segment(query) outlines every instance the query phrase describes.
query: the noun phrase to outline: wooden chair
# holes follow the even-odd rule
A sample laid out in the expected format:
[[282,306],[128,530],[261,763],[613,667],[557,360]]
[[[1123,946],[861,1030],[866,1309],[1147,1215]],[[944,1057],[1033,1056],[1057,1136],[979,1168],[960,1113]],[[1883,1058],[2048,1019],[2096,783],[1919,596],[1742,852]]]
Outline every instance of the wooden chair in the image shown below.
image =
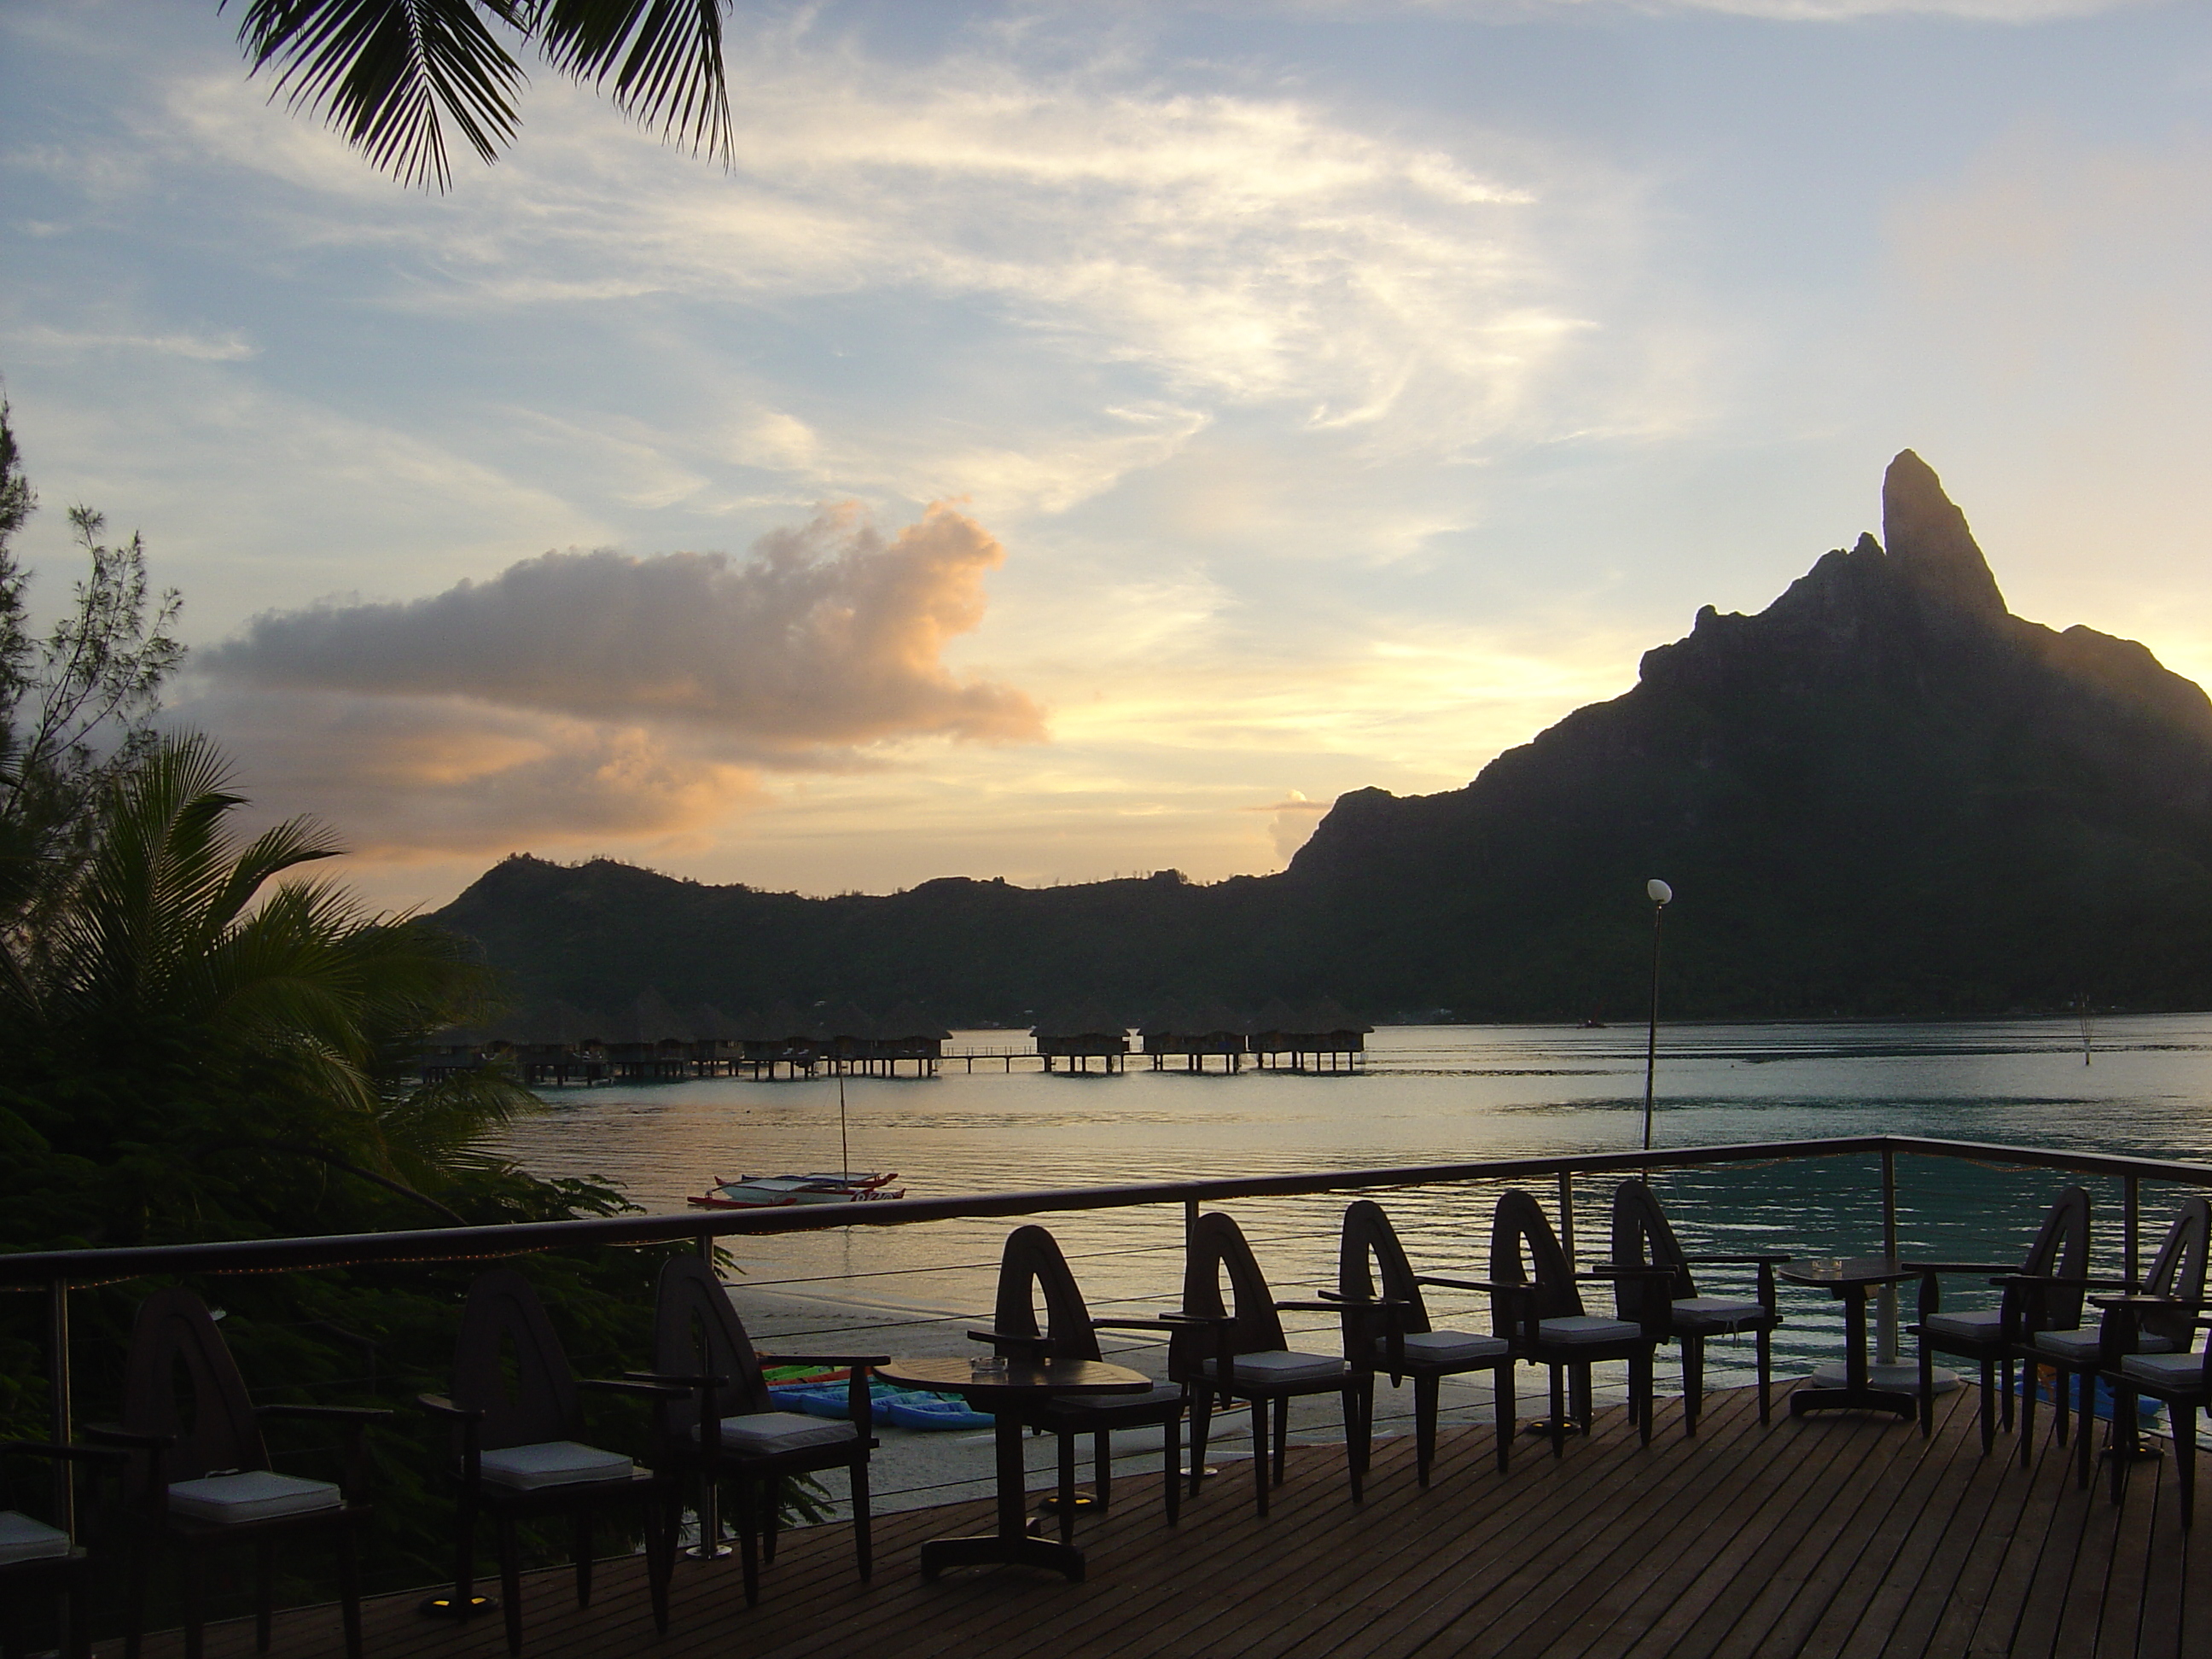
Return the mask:
[[[1009,1234],[1002,1255],[992,1329],[969,1333],[971,1339],[1030,1359],[1103,1359],[1097,1333],[1103,1328],[1160,1332],[1159,1322],[1094,1320],[1054,1235],[1042,1226],[1030,1224]],[[1164,1439],[1163,1496],[1167,1522],[1177,1522],[1182,1474],[1181,1429],[1190,1392],[1181,1383],[1158,1384],[1148,1394],[1048,1400],[1025,1419],[1030,1426],[1055,1435],[1058,1448],[1059,1516],[1063,1541],[1073,1538],[1076,1510],[1077,1437],[1088,1433],[1092,1438],[1094,1498],[1102,1511],[1111,1504],[1111,1434],[1117,1430],[1158,1426]],[[1036,1319],[1036,1301],[1042,1297],[1047,1319],[1041,1331]]]
[[[872,1436],[869,1370],[888,1356],[777,1355],[772,1363],[850,1367],[847,1419],[827,1419],[776,1409],[762,1372],[762,1364],[724,1287],[703,1258],[672,1256],[660,1272],[656,1291],[653,1373],[630,1372],[632,1379],[684,1389],[664,1418],[671,1464],[699,1478],[701,1549],[713,1550],[720,1534],[718,1492],[723,1481],[733,1482],[747,1605],[758,1603],[762,1534],[772,1565],[778,1531],[778,1486],[787,1477],[839,1468],[848,1470],[858,1576],[867,1582],[872,1566],[869,1474],[870,1455],[878,1443]],[[701,1432],[706,1424],[720,1424],[720,1434]]]
[[2124,1499],[2128,1469],[2136,1459],[2138,1399],[2146,1395],[2166,1404],[2175,1448],[2181,1525],[2185,1533],[2192,1526],[2197,1442],[2196,1419],[2199,1411],[2212,1410],[2212,1354],[2186,1350],[2148,1352],[2142,1349],[2137,1330],[2143,1318],[2200,1318],[2204,1304],[2150,1295],[2135,1294],[2094,1298],[2103,1310],[2105,1328],[2112,1334],[2115,1362],[2099,1369],[2113,1393],[2114,1455],[2111,1459],[2111,1497],[2116,1505]]
[[592,1591],[593,1522],[600,1509],[636,1506],[642,1512],[650,1597],[656,1629],[665,1635],[681,1484],[672,1473],[638,1467],[628,1455],[586,1444],[581,1391],[595,1390],[647,1399],[659,1413],[690,1395],[686,1389],[623,1379],[577,1379],[535,1290],[518,1271],[501,1267],[477,1279],[463,1307],[451,1396],[422,1395],[418,1403],[453,1425],[453,1472],[459,1488],[453,1610],[475,1607],[475,1528],[479,1515],[490,1515],[497,1538],[507,1651],[519,1655],[522,1645],[520,1560],[517,1527],[523,1521],[565,1513],[571,1518],[577,1605],[588,1606]]
[[[1374,1201],[1361,1200],[1347,1206],[1342,1226],[1336,1299],[1341,1305],[1346,1358],[1355,1367],[1389,1372],[1394,1387],[1410,1376],[1415,1389],[1417,1479],[1426,1488],[1435,1454],[1442,1377],[1487,1370],[1492,1373],[1498,1471],[1507,1473],[1516,1422],[1513,1349],[1509,1340],[1492,1334],[1434,1329],[1420,1288],[1430,1281],[1414,1274],[1388,1214]],[[1371,1415],[1360,1425],[1359,1463],[1367,1468],[1372,1430]]]
[[[1570,1403],[1564,1382],[1571,1378],[1573,1418],[1586,1434],[1593,1419],[1591,1368],[1596,1363],[1620,1358],[1629,1364],[1629,1409],[1647,1446],[1650,1439],[1653,1353],[1664,1326],[1589,1315],[1583,1303],[1575,1276],[1541,1208],[1531,1194],[1516,1188],[1501,1195],[1493,1216],[1489,1279],[1481,1281],[1428,1275],[1424,1283],[1491,1292],[1493,1298],[1493,1328],[1507,1331],[1516,1360],[1547,1366],[1550,1375],[1550,1429],[1554,1457],[1563,1456]],[[1670,1268],[1609,1267],[1582,1276],[1589,1280],[1672,1279]]]
[[[1365,1417],[1372,1374],[1354,1370],[1340,1356],[1289,1351],[1279,1316],[1284,1310],[1342,1311],[1337,1303],[1276,1301],[1234,1218],[1210,1212],[1198,1218],[1187,1239],[1183,1299],[1170,1344],[1170,1377],[1192,1390],[1192,1491],[1194,1497],[1202,1467],[1214,1395],[1246,1401],[1251,1410],[1257,1512],[1267,1516],[1270,1486],[1282,1480],[1287,1449],[1287,1402],[1300,1396],[1334,1392],[1341,1395],[1350,1485],[1355,1503],[1362,1498],[1362,1474],[1355,1437]],[[1223,1297],[1220,1279],[1226,1270],[1234,1311]]]
[[82,1446],[21,1441],[0,1443],[0,1649],[9,1659],[20,1659],[28,1650],[23,1629],[27,1603],[43,1598],[58,1599],[63,1613],[64,1638],[61,1649],[70,1659],[89,1659],[91,1650],[89,1595],[94,1559],[64,1527],[49,1523],[10,1505],[17,1486],[12,1475],[15,1462],[30,1457],[54,1466],[58,1480],[73,1482],[74,1464],[123,1465],[130,1455],[120,1448]]
[[[2067,1188],[2049,1208],[2027,1255],[2018,1267],[1960,1262],[1908,1262],[1921,1273],[1917,1322],[1907,1329],[1919,1339],[1919,1419],[1923,1438],[1933,1433],[1934,1358],[1937,1352],[1974,1359],[1980,1370],[1980,1430],[1983,1455],[1990,1452],[2000,1422],[2008,1431],[2013,1427],[2015,1350],[2045,1330],[2072,1330],[2081,1324],[2084,1279],[2089,1266],[2091,1207],[2087,1192],[2078,1187]],[[1999,1307],[1942,1311],[1939,1277],[1949,1274],[1984,1274],[2005,1291]]]
[[[391,1415],[375,1408],[254,1403],[206,1305],[188,1291],[173,1287],[155,1291],[139,1307],[126,1359],[121,1419],[117,1425],[87,1425],[88,1438],[132,1452],[124,1512],[131,1545],[125,1608],[127,1659],[140,1654],[147,1582],[153,1549],[164,1545],[182,1555],[185,1659],[199,1659],[204,1645],[202,1553],[233,1545],[252,1545],[256,1557],[256,1641],[260,1652],[270,1647],[273,1554],[277,1539],[325,1530],[336,1537],[343,1632],[349,1659],[362,1659],[357,1534],[370,1516],[363,1436],[368,1424]],[[273,1418],[338,1423],[347,1430],[343,1476],[337,1485],[275,1472],[260,1425]]]
[[[2101,1279],[2019,1278],[2025,1289],[2057,1303],[2070,1294],[2078,1325],[2066,1328],[2062,1310],[2014,1348],[2015,1358],[2053,1369],[2058,1381],[2054,1390],[2058,1443],[2064,1446],[2069,1394],[2076,1395],[2076,1485],[2087,1490],[2093,1474],[2095,1381],[2100,1371],[2117,1371],[2130,1354],[2172,1354],[2189,1349],[2197,1320],[2196,1307],[2204,1298],[2209,1235],[2212,1235],[2212,1205],[2201,1197],[2185,1200],[2140,1286]],[[2142,1298],[2121,1314],[2106,1317],[2094,1328],[2078,1324],[2082,1294],[2098,1289],[2131,1293]],[[2030,1466],[2034,1447],[2035,1376],[2031,1368],[2021,1395],[2021,1467]]]
[[[1771,1333],[1783,1321],[1778,1308],[1774,1267],[1791,1259],[1788,1254],[1759,1253],[1690,1256],[1685,1253],[1653,1191],[1641,1179],[1629,1179],[1616,1188],[1612,1213],[1612,1264],[1620,1270],[1667,1269],[1672,1276],[1662,1279],[1625,1272],[1614,1286],[1619,1318],[1659,1329],[1680,1344],[1682,1357],[1685,1434],[1694,1437],[1702,1412],[1705,1341],[1713,1335],[1748,1332],[1754,1334],[1761,1425],[1771,1423]],[[1756,1299],[1700,1295],[1692,1271],[1693,1266],[1749,1266],[1757,1268]]]

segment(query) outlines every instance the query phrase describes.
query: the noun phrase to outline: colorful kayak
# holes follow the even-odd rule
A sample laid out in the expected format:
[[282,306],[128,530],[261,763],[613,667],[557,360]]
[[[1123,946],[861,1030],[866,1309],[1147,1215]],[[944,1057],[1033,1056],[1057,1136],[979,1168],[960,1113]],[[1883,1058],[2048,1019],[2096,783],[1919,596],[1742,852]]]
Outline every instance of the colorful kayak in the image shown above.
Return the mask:
[[864,1201],[904,1197],[904,1189],[890,1190],[889,1183],[896,1179],[896,1172],[848,1176],[823,1174],[747,1176],[718,1182],[708,1194],[687,1199],[693,1206],[738,1209]]

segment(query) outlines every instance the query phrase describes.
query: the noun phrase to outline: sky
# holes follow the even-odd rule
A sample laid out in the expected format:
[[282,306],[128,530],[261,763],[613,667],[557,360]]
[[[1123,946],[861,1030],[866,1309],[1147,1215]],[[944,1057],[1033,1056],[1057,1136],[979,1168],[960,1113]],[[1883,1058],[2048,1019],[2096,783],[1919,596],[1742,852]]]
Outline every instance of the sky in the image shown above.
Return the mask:
[[182,595],[189,658],[164,719],[221,741],[258,815],[318,814],[355,848],[343,872],[379,904],[438,905],[507,853],[622,858],[698,879],[813,892],[886,891],[947,874],[1046,884],[1176,867],[1200,881],[1279,869],[1340,792],[1447,790],[1571,710],[1631,687],[1641,652],[1686,633],[1698,606],[1758,611],[1826,550],[1875,530],[1885,463],[1914,447],[1965,509],[2016,613],[2141,639],[2178,672],[2212,680],[2212,7],[2185,0],[1431,0],[1431,3],[740,4],[728,37],[735,144],[727,166],[676,149],[541,68],[512,151],[437,194],[401,188],[249,77],[214,0],[0,0],[0,374],[42,509],[18,544],[50,611],[76,573],[64,508],[94,506]]

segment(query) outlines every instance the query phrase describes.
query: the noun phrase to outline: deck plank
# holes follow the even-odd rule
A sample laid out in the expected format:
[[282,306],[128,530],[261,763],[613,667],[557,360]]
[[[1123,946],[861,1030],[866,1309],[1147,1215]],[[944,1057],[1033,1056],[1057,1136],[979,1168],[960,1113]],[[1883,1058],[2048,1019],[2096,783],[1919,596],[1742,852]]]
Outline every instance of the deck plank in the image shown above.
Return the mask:
[[[1170,1529],[1160,1515],[1159,1475],[1116,1476],[1113,1510],[1084,1522],[1091,1571],[1081,1585],[1011,1568],[958,1572],[930,1584],[917,1571],[923,1540],[988,1527],[992,1506],[982,1500],[879,1517],[874,1582],[858,1581],[848,1528],[835,1524],[787,1535],[757,1608],[746,1608],[735,1562],[679,1565],[670,1637],[654,1639],[636,1557],[605,1562],[592,1607],[578,1610],[566,1569],[529,1574],[523,1592],[528,1659],[587,1659],[648,1651],[654,1659],[811,1659],[825,1651],[896,1650],[916,1659],[1009,1644],[1085,1659],[1182,1651],[1231,1659],[1404,1659],[1413,1656],[1729,1659],[1777,1653],[2179,1656],[2212,1623],[2212,1572],[2191,1573],[2192,1547],[2179,1529],[2170,1459],[2133,1470],[2125,1504],[2072,1488],[2070,1460],[2048,1446],[2024,1472],[2009,1435],[1982,1459],[1971,1389],[1945,1401],[1930,1439],[1891,1419],[1844,1415],[1760,1427],[1748,1389],[1715,1393],[1696,1443],[1681,1436],[1678,1401],[1663,1401],[1648,1449],[1615,1408],[1556,1462],[1539,1442],[1522,1440],[1510,1474],[1495,1474],[1486,1425],[1447,1431],[1431,1489],[1415,1484],[1410,1436],[1379,1443],[1365,1503],[1355,1507],[1346,1492],[1341,1446],[1297,1447],[1265,1522],[1254,1515],[1248,1469],[1231,1462]],[[455,1626],[422,1618],[416,1591],[365,1604],[368,1652],[381,1659],[503,1659],[503,1631],[496,1617]],[[284,1659],[342,1659],[335,1608],[281,1613],[275,1650]],[[244,1620],[210,1627],[207,1659],[249,1659],[253,1630]],[[146,1659],[179,1659],[177,1632],[149,1637]]]

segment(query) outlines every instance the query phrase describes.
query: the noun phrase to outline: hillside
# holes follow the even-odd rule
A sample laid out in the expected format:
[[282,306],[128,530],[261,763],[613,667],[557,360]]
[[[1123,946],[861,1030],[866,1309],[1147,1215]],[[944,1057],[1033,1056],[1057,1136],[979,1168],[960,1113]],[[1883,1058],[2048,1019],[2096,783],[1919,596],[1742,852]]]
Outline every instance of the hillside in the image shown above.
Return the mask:
[[2086,994],[2102,1006],[2212,1006],[2212,702],[2137,644],[2078,627],[2058,632],[2012,616],[1965,520],[1929,469],[1908,450],[1885,477],[1883,538],[1828,554],[1757,617],[1699,611],[1689,636],[1646,653],[1632,690],[1572,714],[1454,792],[1404,799],[1375,789],[1342,796],[1285,874],[1194,886],[1173,875],[1044,890],[948,878],[896,895],[817,899],[683,882],[604,860],[569,868],[518,856],[492,869],[436,919],[478,939],[524,996],[606,1006],[651,983],[672,999],[738,1009],[776,1001],[921,1002],[945,1020],[1023,1021],[1028,1012],[1096,994],[1133,1010],[1164,998],[1258,1002],[1327,994],[1371,1013],[1443,1006],[1470,1017],[1560,1017],[1638,1005],[1650,874],[1673,882],[1668,1003],[1682,1014],[1963,1013],[2062,1006]]

